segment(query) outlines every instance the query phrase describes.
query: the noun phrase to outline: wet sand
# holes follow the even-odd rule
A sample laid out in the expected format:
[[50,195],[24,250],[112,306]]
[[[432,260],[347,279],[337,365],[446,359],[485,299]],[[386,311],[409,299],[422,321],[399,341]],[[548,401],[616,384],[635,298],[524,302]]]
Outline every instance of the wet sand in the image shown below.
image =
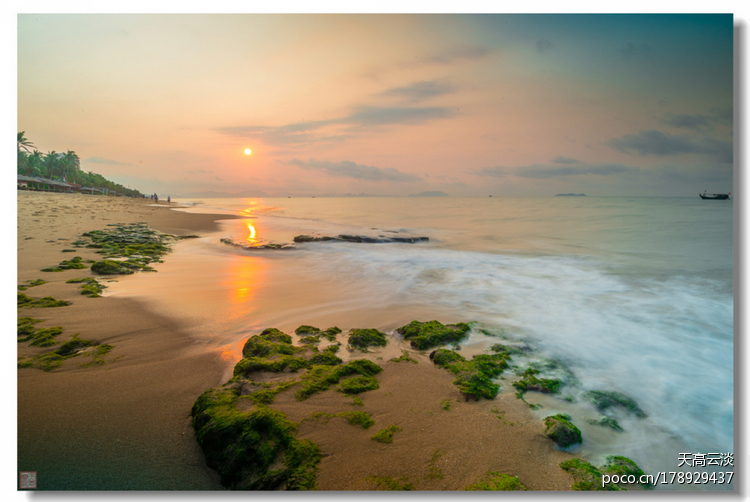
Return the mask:
[[[37,327],[64,326],[62,341],[79,332],[80,337],[114,345],[103,366],[84,368],[74,358],[49,374],[33,368],[18,369],[18,469],[38,471],[39,489],[99,489],[180,490],[221,489],[216,473],[206,467],[191,430],[189,413],[194,400],[207,389],[221,384],[233,362],[221,358],[219,350],[207,348],[196,339],[191,319],[165,311],[162,304],[137,295],[88,298],[80,295],[76,284],[65,284],[69,278],[93,275],[87,269],[48,273],[38,271],[77,255],[85,259],[101,259],[92,249],[81,248],[75,253],[61,253],[85,231],[107,228],[106,224],[144,221],[158,230],[179,235],[208,233],[216,229],[214,221],[230,216],[182,213],[146,200],[78,195],[20,192],[18,196],[18,283],[40,278],[51,282],[24,291],[31,297],[51,296],[73,302],[71,306],[51,309],[19,309],[19,315],[45,320]],[[488,470],[515,475],[531,490],[568,490],[573,480],[557,464],[573,455],[556,450],[543,433],[543,425],[511,391],[508,384],[495,401],[463,402],[448,372],[434,366],[424,354],[412,354],[419,364],[386,361],[401,351],[397,343],[385,350],[367,355],[386,369],[377,376],[381,388],[361,396],[365,406],[351,406],[351,400],[336,392],[327,392],[298,403],[290,393],[279,395],[273,407],[286,413],[292,421],[301,421],[299,436],[317,442],[323,452],[318,481],[320,490],[372,490],[371,476],[405,477],[420,490],[457,490],[477,480]],[[350,425],[344,419],[306,420],[315,411],[334,413],[352,410],[369,412],[377,423],[367,431]],[[372,441],[369,436],[391,423],[403,429],[388,446]],[[46,350],[18,343],[18,356],[29,356]],[[134,283],[147,288],[150,275],[144,273]],[[263,308],[273,304],[273,298],[265,298]],[[442,409],[444,400],[451,402],[450,410]],[[172,255],[163,257],[167,266]]]

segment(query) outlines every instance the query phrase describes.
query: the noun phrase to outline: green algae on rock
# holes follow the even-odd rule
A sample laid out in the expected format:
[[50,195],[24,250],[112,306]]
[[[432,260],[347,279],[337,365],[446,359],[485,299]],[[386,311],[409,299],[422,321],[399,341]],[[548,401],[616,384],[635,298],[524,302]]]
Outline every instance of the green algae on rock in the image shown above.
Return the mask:
[[402,354],[401,356],[397,358],[393,358],[388,361],[392,362],[410,362],[418,365],[418,361],[410,357],[408,351],[402,350]]
[[23,293],[17,292],[17,308],[45,308],[60,307],[69,305],[72,303],[62,300],[57,300],[52,297],[45,297],[38,299],[32,298]]
[[72,269],[87,269],[86,265],[82,262],[82,258],[78,256],[74,256],[71,260],[64,260],[60,262],[60,264],[54,267],[50,267],[40,270],[46,272],[61,272],[65,270]]
[[[89,363],[82,364],[82,366],[88,366],[102,364],[106,363],[101,357],[106,354],[114,347],[110,345],[100,344],[96,341],[80,339],[76,333],[70,340],[63,343],[61,347],[51,352],[47,352],[31,358],[24,359],[20,359],[17,364],[18,368],[25,368],[34,367],[47,372],[51,371],[62,365],[65,360],[84,354],[92,356],[95,359]],[[61,327],[47,328],[55,331],[55,336],[63,331]]]
[[349,333],[349,338],[348,343],[351,347],[365,352],[367,348],[373,346],[380,346],[385,347],[387,344],[387,340],[385,334],[375,329],[352,329]]
[[645,413],[632,398],[622,393],[613,391],[589,391],[584,394],[584,397],[593,403],[596,407],[602,413],[609,408],[614,407],[618,407],[623,408],[639,418],[644,418],[647,416]]
[[527,491],[528,489],[519,481],[518,477],[498,472],[487,472],[484,477],[484,478],[464,488],[465,491]]
[[416,320],[405,326],[400,327],[396,331],[402,335],[405,340],[410,340],[411,346],[423,351],[437,346],[460,342],[467,337],[471,327],[465,323],[461,323],[445,325],[435,320],[427,322],[420,322]]
[[574,445],[582,443],[582,435],[580,430],[572,423],[570,415],[560,414],[546,417],[544,421],[546,427],[545,434],[562,448],[567,448]]
[[101,297],[102,290],[107,288],[107,286],[101,284],[94,278],[78,278],[70,279],[65,283],[84,283],[78,288],[81,290],[81,294],[92,298]]
[[382,443],[388,444],[393,443],[393,437],[396,432],[402,431],[402,428],[396,425],[389,425],[389,426],[380,430],[374,435],[370,438],[373,440]]
[[[640,484],[641,477],[644,473],[633,460],[622,456],[608,456],[606,464],[603,467],[597,468],[585,461],[577,458],[568,460],[561,463],[560,467],[573,475],[575,481],[571,487],[575,490],[584,491],[615,491],[626,490],[625,486],[610,482],[604,483],[603,475],[627,476],[632,474],[635,478],[636,482]],[[653,488],[653,485],[647,483],[640,485],[644,488],[649,489]]]
[[192,408],[192,423],[197,441],[204,453],[207,465],[219,472],[223,486],[233,489],[260,490],[285,489],[290,490],[309,490],[315,488],[317,469],[321,456],[320,450],[312,441],[296,439],[297,424],[288,420],[285,414],[258,403],[248,410],[242,411],[235,406],[239,393],[235,386],[226,386],[205,391],[196,401]]
[[25,284],[21,285],[20,285],[16,288],[21,291],[27,290],[28,288],[37,286],[42,285],[47,283],[47,281],[41,279],[38,279],[34,280],[27,280]]
[[610,417],[605,416],[598,420],[592,419],[588,419],[587,422],[592,425],[596,425],[604,427],[609,427],[616,431],[621,432],[623,431],[623,429],[616,420]]
[[331,418],[341,417],[346,419],[349,424],[362,427],[363,429],[367,429],[376,423],[375,422],[369,413],[360,411],[350,411],[346,412],[342,412],[333,414],[324,412],[315,412],[311,415],[313,419],[324,419],[327,424]]
[[520,398],[526,391],[538,391],[544,393],[558,393],[559,389],[562,384],[561,380],[557,379],[552,379],[538,378],[539,369],[529,368],[519,375],[524,378],[518,381],[513,383],[513,385],[518,391],[518,397]]
[[483,354],[475,356],[469,361],[455,351],[444,349],[438,349],[430,354],[430,358],[435,363],[456,375],[457,379],[453,382],[463,394],[466,400],[494,399],[499,391],[500,386],[491,380],[497,377],[508,367],[507,361],[508,355],[504,353],[491,355]]
[[123,262],[112,260],[102,260],[91,265],[92,272],[102,275],[129,275],[134,273],[135,271],[125,266]]

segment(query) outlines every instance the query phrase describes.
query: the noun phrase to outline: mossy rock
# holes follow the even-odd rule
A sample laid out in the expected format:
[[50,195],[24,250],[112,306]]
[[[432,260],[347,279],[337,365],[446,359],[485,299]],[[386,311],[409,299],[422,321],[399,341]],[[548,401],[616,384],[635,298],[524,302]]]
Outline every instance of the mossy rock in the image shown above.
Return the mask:
[[582,436],[581,432],[570,420],[570,416],[562,414],[545,417],[544,422],[546,427],[545,432],[547,436],[553,440],[556,444],[562,448],[567,448],[582,443]]
[[133,274],[135,271],[123,264],[125,263],[112,260],[101,260],[103,261],[98,261],[91,265],[92,272],[102,275],[126,275]]
[[[600,469],[603,473],[620,476],[628,476],[633,475],[637,481],[645,474],[633,460],[623,456],[608,456],[606,459],[606,464]],[[653,485],[648,483],[642,485],[648,489],[653,488]]]
[[370,438],[373,440],[381,443],[388,444],[393,443],[393,437],[396,432],[402,431],[402,428],[395,425],[391,425],[387,427],[380,430],[374,435]]
[[42,271],[47,272],[60,272],[64,270],[73,269],[86,269],[87,267],[83,262],[81,257],[77,256],[69,260],[63,260],[58,266],[42,269]]
[[487,472],[484,477],[484,478],[464,488],[467,491],[527,491],[528,489],[519,481],[518,477],[496,472]]
[[335,326],[330,328],[329,328],[322,333],[323,337],[332,342],[335,342],[337,338],[337,335],[341,333],[342,331],[341,329]]
[[330,366],[342,364],[343,360],[334,354],[333,351],[323,350],[309,359],[309,363],[313,365],[328,365]]
[[612,407],[618,407],[623,408],[636,416],[644,419],[647,415],[632,398],[622,393],[613,391],[589,391],[584,394],[584,397],[593,403],[601,413]]
[[295,397],[299,400],[304,400],[317,393],[326,391],[332,386],[338,384],[342,378],[354,375],[359,375],[371,377],[383,370],[381,367],[371,361],[363,359],[350,361],[346,364],[335,366],[328,366],[314,365],[301,377],[301,388],[295,393]]
[[623,429],[616,420],[610,417],[604,416],[600,420],[590,419],[587,420],[590,425],[596,425],[604,427],[608,427],[616,431],[621,432],[623,431]]
[[237,363],[234,368],[234,376],[242,375],[246,376],[252,373],[261,372],[265,372],[278,373],[287,371],[296,372],[302,369],[309,367],[309,363],[304,357],[298,356],[283,355],[275,358],[251,357],[244,358]]
[[296,435],[297,425],[286,418],[285,414],[258,404],[248,411],[240,411],[234,406],[239,394],[235,388],[225,387],[207,391],[197,399],[192,408],[193,424],[197,441],[204,453],[206,463],[220,474],[222,485],[229,489],[263,490],[285,489],[290,490],[310,490],[315,488],[318,463],[321,457],[320,449],[309,440],[297,440]]
[[602,487],[602,472],[591,464],[579,458],[575,458],[563,462],[559,464],[562,469],[570,473],[574,477],[574,482],[571,487],[575,490],[580,491],[617,491],[621,489],[618,486],[609,484]]
[[420,322],[416,320],[405,326],[400,327],[396,331],[402,335],[405,340],[410,340],[411,346],[421,350],[425,350],[434,347],[447,344],[460,342],[467,337],[471,327],[465,323],[461,323],[445,325],[435,320],[427,322]]
[[499,391],[500,386],[491,380],[497,377],[508,367],[506,358],[508,354],[483,354],[475,356],[472,360],[468,361],[456,352],[444,349],[438,349],[429,355],[433,362],[453,373],[457,378],[453,383],[457,386],[467,400],[494,399]]
[[307,325],[302,325],[295,330],[295,334],[300,336],[307,335],[317,335],[321,334],[321,330],[319,328]]
[[358,394],[366,391],[375,390],[379,388],[378,380],[371,376],[360,375],[341,381],[340,386],[341,391],[347,394]]
[[401,356],[397,358],[393,358],[388,361],[393,362],[410,362],[418,365],[418,361],[410,357],[409,352],[404,350]]
[[19,292],[17,294],[17,308],[49,308],[67,306],[72,303],[62,300],[57,300],[52,297],[44,297],[37,299],[32,298],[23,293]]
[[[585,491],[615,491],[626,490],[626,486],[616,484],[611,482],[603,484],[603,474],[622,476],[626,476],[633,475],[638,483],[644,473],[633,460],[623,456],[608,456],[604,467],[596,468],[591,464],[581,459],[575,458],[561,463],[560,467],[573,475],[575,481],[572,487],[574,490]],[[648,489],[652,489],[654,485],[648,484],[642,484],[643,488]]]
[[558,393],[563,381],[556,379],[538,378],[539,369],[529,368],[520,375],[524,378],[512,384],[518,390],[521,395],[528,391],[536,391],[544,393]]
[[387,340],[385,334],[375,329],[352,329],[349,333],[349,337],[348,344],[355,349],[365,350],[369,347],[376,346],[380,346],[385,347],[387,344]]
[[34,280],[27,280],[25,284],[21,285],[19,285],[17,289],[22,291],[28,289],[28,288],[37,286],[42,285],[47,283],[47,281],[41,279],[38,279]]

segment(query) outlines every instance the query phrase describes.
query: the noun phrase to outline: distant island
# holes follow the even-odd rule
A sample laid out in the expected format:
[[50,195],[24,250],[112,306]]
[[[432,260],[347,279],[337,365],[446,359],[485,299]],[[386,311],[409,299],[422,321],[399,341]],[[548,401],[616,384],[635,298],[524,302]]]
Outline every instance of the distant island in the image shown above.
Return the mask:
[[441,191],[426,191],[415,195],[413,194],[411,195],[412,197],[416,196],[423,197],[447,197],[450,195]]
[[580,194],[568,193],[566,194],[556,194],[556,196],[585,196],[587,195],[582,193]]

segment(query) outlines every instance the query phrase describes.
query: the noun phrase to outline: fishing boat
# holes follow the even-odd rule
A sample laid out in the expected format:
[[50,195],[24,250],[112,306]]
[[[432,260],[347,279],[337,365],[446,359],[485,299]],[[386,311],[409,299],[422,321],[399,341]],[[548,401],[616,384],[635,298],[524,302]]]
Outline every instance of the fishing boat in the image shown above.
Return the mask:
[[705,190],[703,194],[698,195],[702,198],[700,199],[709,200],[728,200],[731,193],[732,192],[725,194],[714,194],[708,195]]

